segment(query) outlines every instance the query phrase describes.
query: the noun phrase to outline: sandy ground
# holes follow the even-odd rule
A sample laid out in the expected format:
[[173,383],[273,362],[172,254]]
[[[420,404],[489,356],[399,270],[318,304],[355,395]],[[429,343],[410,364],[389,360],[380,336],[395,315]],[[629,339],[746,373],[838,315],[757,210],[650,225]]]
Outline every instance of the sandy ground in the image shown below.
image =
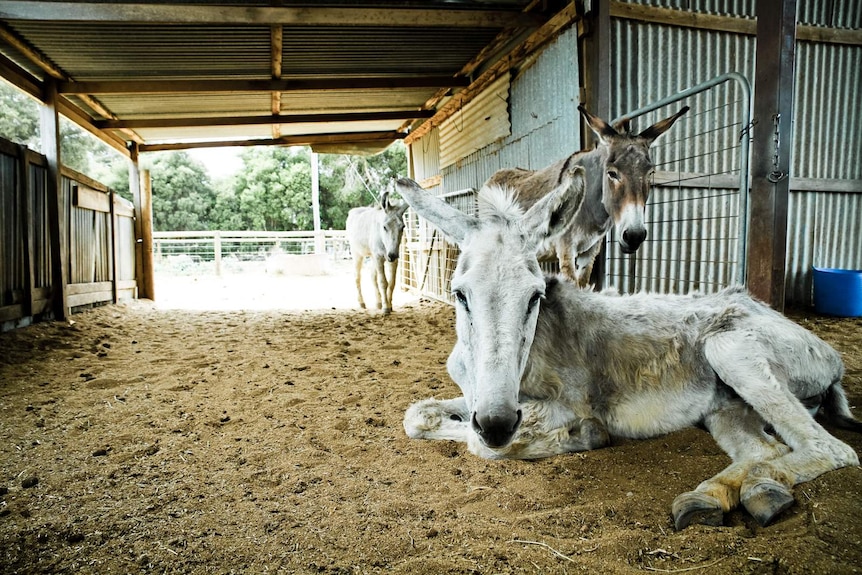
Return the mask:
[[[670,514],[672,498],[723,468],[729,461],[705,432],[693,429],[646,441],[618,441],[610,448],[533,462],[480,460],[455,443],[408,440],[401,425],[405,407],[422,397],[454,397],[458,391],[445,372],[445,360],[454,342],[452,307],[399,294],[395,312],[388,316],[356,310],[351,282],[334,274],[323,278],[233,278],[237,281],[195,282],[196,295],[183,295],[164,281],[157,284],[158,303],[139,301],[77,313],[71,323],[41,323],[0,336],[0,573],[398,573],[423,574],[567,573],[840,574],[862,572],[862,468],[841,469],[795,488],[797,503],[772,525],[762,529],[740,510],[727,515],[724,527],[695,526],[675,533]],[[862,416],[862,319],[827,319],[797,312],[792,317],[840,349],[848,366],[845,382],[857,414]],[[862,454],[862,437],[849,432],[834,432]],[[242,296],[250,309],[237,309]]]

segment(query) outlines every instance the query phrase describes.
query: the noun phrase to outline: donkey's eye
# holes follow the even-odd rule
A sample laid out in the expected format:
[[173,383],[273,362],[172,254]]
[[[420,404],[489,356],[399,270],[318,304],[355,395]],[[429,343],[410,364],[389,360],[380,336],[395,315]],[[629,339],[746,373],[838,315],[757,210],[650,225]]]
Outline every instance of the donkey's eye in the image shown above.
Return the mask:
[[469,311],[468,301],[466,296],[463,292],[459,290],[454,290],[453,294],[458,303],[464,307],[465,311]]
[[613,180],[618,181],[620,181],[620,174],[617,170],[613,169],[609,169],[607,172],[608,177]]
[[541,293],[537,292],[531,298],[528,303],[527,311],[527,315],[531,314],[536,307],[543,296]]

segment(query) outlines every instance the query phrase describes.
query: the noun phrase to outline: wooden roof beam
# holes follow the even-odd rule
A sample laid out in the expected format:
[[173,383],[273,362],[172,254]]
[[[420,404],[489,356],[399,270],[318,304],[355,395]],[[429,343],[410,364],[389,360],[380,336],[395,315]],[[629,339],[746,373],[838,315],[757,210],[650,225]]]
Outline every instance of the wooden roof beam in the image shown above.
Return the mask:
[[57,102],[58,112],[69,119],[88,132],[125,156],[129,157],[129,152],[125,141],[117,137],[113,134],[102,131],[94,125],[90,117],[83,113],[78,107],[74,106],[64,99],[60,97]]
[[430,118],[435,112],[431,110],[410,110],[402,111],[305,114],[287,114],[264,116],[197,117],[193,118],[144,118],[124,120],[101,120],[93,123],[98,129],[118,129],[129,128],[133,129],[154,128],[259,125],[266,124],[282,125],[286,124],[309,123],[379,121],[406,119],[417,119]]
[[64,81],[58,82],[58,92],[63,95],[76,94],[116,94],[215,93],[280,92],[333,90],[346,90],[414,88],[465,87],[469,85],[469,79],[449,76],[400,76],[388,77],[329,78],[264,80],[140,80],[88,81],[78,82]]
[[[273,80],[280,80],[282,76],[283,52],[283,26],[279,24],[271,25],[270,41],[271,47],[271,75]],[[282,102],[280,90],[271,92],[271,113],[275,116],[280,115]],[[278,138],[281,136],[280,125],[274,123],[271,129],[273,138]]]
[[226,141],[186,142],[177,143],[145,144],[139,146],[139,152],[165,151],[201,148],[251,146],[269,146],[273,145],[288,146],[309,146],[321,144],[349,144],[389,142],[405,138],[406,134],[393,131],[378,132],[320,134],[283,136],[277,139],[258,139]]
[[540,25],[544,19],[540,14],[525,14],[520,11],[445,9],[388,6],[384,8],[332,7],[274,7],[194,5],[152,3],[59,2],[5,1],[0,4],[0,18],[27,20],[120,23],[242,25],[328,26],[415,27],[501,28]]

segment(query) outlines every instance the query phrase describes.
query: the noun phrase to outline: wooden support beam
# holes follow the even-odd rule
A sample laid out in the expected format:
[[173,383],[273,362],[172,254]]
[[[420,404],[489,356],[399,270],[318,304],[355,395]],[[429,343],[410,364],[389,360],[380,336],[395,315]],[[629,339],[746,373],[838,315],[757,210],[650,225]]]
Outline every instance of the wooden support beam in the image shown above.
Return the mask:
[[56,104],[58,99],[55,80],[49,78],[45,83],[45,92],[41,109],[41,128],[42,150],[47,160],[47,203],[50,232],[52,279],[52,309],[55,320],[66,320],[70,314],[67,289],[68,281],[67,273],[68,251],[65,221],[65,205],[60,172],[61,161],[59,115]]
[[380,121],[406,119],[418,119],[431,117],[435,112],[428,110],[406,110],[398,111],[339,113],[303,114],[291,114],[264,116],[199,117],[195,118],[146,118],[127,120],[101,120],[93,123],[98,129],[144,128],[191,127],[253,125],[275,124],[280,125],[284,124]]
[[756,66],[753,139],[751,147],[751,190],[748,259],[748,287],[754,295],[780,311],[784,308],[787,226],[792,144],[793,86],[795,58],[796,0],[759,0],[757,7],[758,22],[757,35]]
[[141,176],[139,166],[139,151],[137,143],[131,142],[129,145],[129,181],[130,191],[133,197],[134,217],[135,261],[135,278],[138,290],[136,297],[147,297],[144,293],[143,243],[142,236],[143,236],[142,225],[143,218],[142,214],[141,185]]
[[143,271],[142,282],[139,282],[139,297],[145,298],[155,301],[156,297],[155,291],[153,247],[153,217],[152,182],[149,170],[141,170],[140,197],[141,235],[142,273]]
[[469,79],[441,75],[435,76],[318,78],[308,79],[297,78],[258,80],[115,80],[74,82],[66,81],[58,83],[58,91],[62,94],[109,94],[226,93],[283,92],[337,90],[357,91],[366,89],[429,88],[446,87],[455,88],[469,85]]
[[107,133],[99,129],[93,122],[90,117],[84,114],[81,110],[62,98],[57,101],[59,112],[74,122],[80,127],[123,155],[128,157],[128,150],[124,141],[112,133]]
[[[757,35],[757,20],[743,17],[701,13],[692,11],[643,5],[613,0],[610,4],[611,17],[651,23],[722,32],[750,35]],[[823,26],[797,25],[796,30],[797,40],[850,45],[862,45],[862,30],[833,28]]]
[[0,18],[21,20],[99,22],[108,23],[245,25],[328,26],[498,28],[541,24],[542,14],[525,14],[517,10],[486,10],[442,9],[390,5],[384,8],[334,7],[283,7],[174,4],[142,4],[138,3],[5,1],[0,4]]
[[[270,40],[271,48],[271,75],[273,80],[280,80],[282,77],[283,53],[283,26],[279,24],[271,26]],[[274,117],[281,113],[281,108],[282,100],[280,91],[273,91],[271,94],[271,112]],[[273,124],[271,128],[272,136],[274,139],[281,136],[281,130],[279,124]]]
[[[612,37],[610,8],[608,2],[598,2],[593,4],[593,10],[585,21],[587,30],[582,42],[583,49],[580,64],[583,73],[585,106],[594,115],[610,120],[611,112],[611,43]],[[602,242],[599,254],[596,258],[591,274],[590,283],[600,290],[604,288],[606,269],[606,243]],[[583,149],[588,149],[595,136],[585,122],[581,122],[581,141]]]
[[24,145],[18,145],[17,150],[16,173],[19,188],[22,195],[19,196],[23,209],[23,219],[21,228],[24,232],[25,264],[25,270],[26,276],[24,284],[26,292],[23,303],[22,317],[30,317],[34,314],[36,287],[35,275],[36,269],[36,245],[35,234],[37,221],[34,214],[33,192],[29,175],[30,156],[36,154]]
[[364,133],[344,133],[283,136],[277,139],[260,139],[228,141],[213,141],[189,143],[190,142],[163,144],[139,145],[139,152],[146,152],[180,150],[199,148],[228,147],[257,146],[269,146],[273,145],[288,146],[309,146],[329,144],[356,144],[389,142],[405,138],[406,134],[399,132],[366,132]]

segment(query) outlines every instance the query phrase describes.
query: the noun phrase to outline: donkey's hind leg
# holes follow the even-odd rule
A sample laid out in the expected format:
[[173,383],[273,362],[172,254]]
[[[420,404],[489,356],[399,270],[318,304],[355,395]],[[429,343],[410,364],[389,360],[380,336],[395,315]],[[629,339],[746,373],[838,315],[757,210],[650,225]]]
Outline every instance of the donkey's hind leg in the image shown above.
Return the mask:
[[358,301],[360,308],[365,309],[366,307],[362,294],[361,281],[361,274],[363,265],[364,257],[360,256],[354,256],[355,280],[356,288],[358,296]]
[[723,514],[739,506],[740,488],[752,465],[758,462],[777,458],[788,452],[789,448],[765,432],[763,419],[741,400],[731,400],[716,411],[707,415],[703,422],[718,444],[732,459],[733,463],[718,474],[702,483],[693,491],[681,494],[673,502],[672,510],[676,529],[680,530],[693,523],[717,526],[723,523]]
[[[754,463],[748,470],[740,484],[740,501],[761,525],[766,525],[794,502],[790,490],[796,484],[811,480],[826,472],[843,467],[859,464],[858,456],[851,447],[828,433],[809,413],[800,401],[789,390],[788,384],[773,373],[769,358],[774,357],[769,348],[750,332],[734,331],[713,335],[704,343],[704,350],[707,358],[719,378],[729,386],[768,423],[789,447],[791,451],[778,457]],[[807,358],[812,364],[817,361],[817,357]],[[829,381],[822,387],[826,388],[833,382]]]

